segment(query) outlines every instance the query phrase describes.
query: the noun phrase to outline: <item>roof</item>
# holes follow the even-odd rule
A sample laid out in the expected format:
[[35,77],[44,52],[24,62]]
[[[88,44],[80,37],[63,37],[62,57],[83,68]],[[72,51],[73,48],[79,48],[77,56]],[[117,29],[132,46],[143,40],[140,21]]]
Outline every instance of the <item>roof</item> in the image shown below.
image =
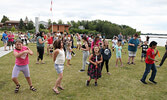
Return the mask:
[[[4,22],[6,23],[19,23],[21,21],[17,21],[11,20],[9,21]],[[25,23],[28,23],[24,21],[22,21]]]

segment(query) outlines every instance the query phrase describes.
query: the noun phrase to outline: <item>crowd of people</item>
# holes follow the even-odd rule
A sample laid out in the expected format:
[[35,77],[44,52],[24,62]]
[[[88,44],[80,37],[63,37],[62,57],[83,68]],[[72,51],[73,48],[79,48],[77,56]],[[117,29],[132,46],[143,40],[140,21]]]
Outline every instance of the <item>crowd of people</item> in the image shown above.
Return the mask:
[[[82,51],[83,55],[82,60],[82,66],[81,70],[78,71],[83,73],[86,69],[86,65],[88,65],[87,74],[89,78],[86,82],[86,86],[89,86],[91,79],[95,79],[95,81],[94,85],[97,86],[97,81],[102,75],[101,73],[105,62],[106,70],[108,75],[112,75],[109,71],[109,62],[113,51],[116,55],[116,59],[115,66],[118,67],[118,61],[120,61],[121,65],[120,67],[123,67],[122,55],[122,51],[124,43],[128,42],[128,58],[129,56],[127,63],[128,65],[132,64],[135,65],[135,61],[136,53],[138,48],[142,48],[141,59],[141,61],[143,61],[143,57],[146,64],[146,68],[142,78],[140,81],[145,84],[147,84],[145,80],[150,70],[154,70],[152,72],[151,78],[149,80],[155,84],[158,83],[154,81],[156,74],[157,71],[155,66],[154,61],[158,61],[154,58],[158,54],[158,50],[156,48],[157,44],[155,41],[151,41],[151,42],[148,47],[147,42],[148,41],[141,42],[138,38],[138,34],[134,34],[133,37],[129,38],[129,36],[126,41],[125,38],[121,33],[117,36],[114,36],[112,40],[112,47],[110,48],[108,39],[106,39],[102,38],[102,36],[98,34],[97,36],[82,34],[81,36],[79,33],[73,34],[63,33],[65,34],[57,33],[47,33],[45,36],[45,32],[41,32],[37,34],[36,35],[36,43],[37,53],[38,55],[36,64],[46,64],[43,60],[45,47],[45,44],[47,44],[46,49],[47,47],[47,55],[52,57],[55,64],[54,66],[58,74],[58,78],[57,78],[55,86],[53,87],[53,91],[57,94],[59,94],[58,88],[62,90],[64,90],[64,89],[61,84],[61,80],[63,79],[63,74],[65,59],[67,60],[66,62],[66,66],[70,67],[71,65],[72,55],[75,56],[76,54],[73,49],[75,48],[78,50]],[[12,47],[14,50],[14,55],[16,58],[15,66],[14,66],[12,74],[12,79],[16,85],[15,93],[19,92],[20,85],[17,79],[18,75],[20,71],[24,71],[23,72],[29,84],[30,88],[30,90],[35,91],[37,90],[32,86],[29,70],[28,63],[29,65],[28,55],[32,55],[33,53],[28,47],[23,45],[23,41],[27,45],[28,45],[26,41],[30,39],[29,35],[26,36],[22,33],[18,34],[19,38],[15,42],[15,49]],[[12,34],[9,32],[8,36],[6,32],[6,30],[3,35],[3,39],[4,45],[6,45],[5,43],[10,40],[14,38]],[[167,56],[167,43],[166,45],[166,51],[160,65],[156,66],[158,67],[162,66],[162,65],[165,60]],[[77,45],[78,46],[74,46],[74,38],[75,38]],[[156,49],[156,53],[154,53],[154,49]]]

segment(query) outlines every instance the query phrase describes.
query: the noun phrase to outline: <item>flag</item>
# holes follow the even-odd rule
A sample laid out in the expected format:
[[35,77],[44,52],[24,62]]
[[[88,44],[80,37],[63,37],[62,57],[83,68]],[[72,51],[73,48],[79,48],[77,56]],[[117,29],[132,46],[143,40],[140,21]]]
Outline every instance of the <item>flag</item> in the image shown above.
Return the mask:
[[52,11],[52,0],[51,0],[51,4],[50,11]]

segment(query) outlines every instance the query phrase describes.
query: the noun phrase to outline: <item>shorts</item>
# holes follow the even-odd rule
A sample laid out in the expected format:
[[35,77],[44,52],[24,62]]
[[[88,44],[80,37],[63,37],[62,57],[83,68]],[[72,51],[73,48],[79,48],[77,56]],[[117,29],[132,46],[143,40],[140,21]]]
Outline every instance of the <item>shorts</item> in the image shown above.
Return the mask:
[[135,57],[136,56],[136,52],[131,51],[127,51],[129,52],[129,57]]
[[142,57],[146,57],[146,53],[142,53],[141,56]]
[[12,72],[12,78],[17,77],[18,77],[18,76],[20,72],[21,71],[22,71],[25,77],[30,77],[30,75],[29,66],[27,65],[20,65],[22,66],[18,65],[15,65]]
[[55,64],[55,68],[58,74],[63,73],[64,68],[64,64]]
[[53,46],[53,44],[47,44],[47,46]]
[[13,46],[14,45],[14,41],[8,41],[8,46]]
[[77,41],[77,45],[79,45],[80,44],[81,46],[81,41]]
[[116,58],[121,58],[121,55],[116,55]]
[[7,40],[3,39],[3,43],[6,44],[7,42]]

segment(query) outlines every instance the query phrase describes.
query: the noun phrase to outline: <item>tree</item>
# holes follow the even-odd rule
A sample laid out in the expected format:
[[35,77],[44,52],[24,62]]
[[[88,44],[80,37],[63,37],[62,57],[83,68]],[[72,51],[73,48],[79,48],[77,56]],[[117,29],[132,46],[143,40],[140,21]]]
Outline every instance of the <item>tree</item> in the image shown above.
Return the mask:
[[58,21],[58,24],[63,24],[63,22],[60,18]]
[[30,30],[34,29],[34,26],[33,21],[29,21],[27,27],[28,30]]
[[6,23],[4,22],[9,21],[9,18],[4,15],[3,14],[3,19],[2,17],[1,23]]
[[50,26],[52,24],[51,19],[48,19],[48,26]]
[[46,29],[43,24],[40,24],[40,28],[42,29]]
[[57,24],[54,20],[53,24]]
[[25,26],[23,21],[21,17],[19,24],[19,29],[21,30],[25,29]]
[[11,30],[13,33],[16,29],[14,26],[12,26]]

